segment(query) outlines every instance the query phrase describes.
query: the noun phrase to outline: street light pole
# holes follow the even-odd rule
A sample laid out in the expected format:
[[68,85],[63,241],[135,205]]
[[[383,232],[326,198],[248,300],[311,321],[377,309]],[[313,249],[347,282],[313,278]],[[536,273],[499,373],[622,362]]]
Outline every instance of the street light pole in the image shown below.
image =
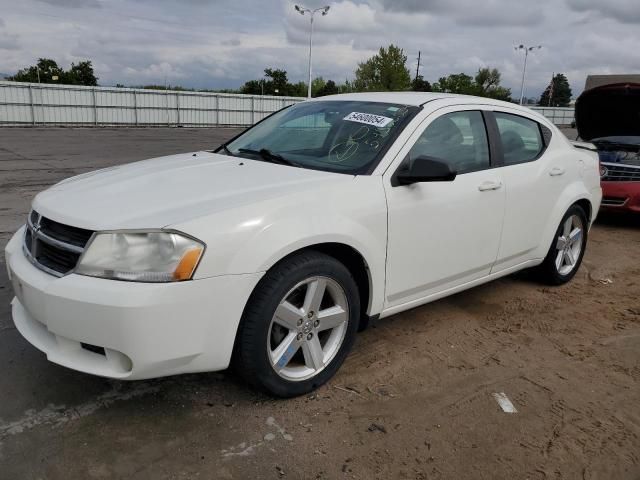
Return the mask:
[[312,90],[311,84],[312,82],[312,55],[313,37],[314,17],[315,13],[320,12],[322,13],[322,16],[326,16],[330,8],[329,6],[319,8],[312,10],[303,6],[295,5],[295,10],[302,15],[309,14],[310,16],[310,25],[309,48],[308,75],[308,98],[311,98]]
[[531,51],[542,48],[540,45],[536,46],[526,46],[521,44],[513,49],[517,50],[516,51],[520,50],[524,50],[525,54],[523,69],[521,87],[520,99],[519,104],[522,105],[523,101],[524,89],[527,61],[528,55]]

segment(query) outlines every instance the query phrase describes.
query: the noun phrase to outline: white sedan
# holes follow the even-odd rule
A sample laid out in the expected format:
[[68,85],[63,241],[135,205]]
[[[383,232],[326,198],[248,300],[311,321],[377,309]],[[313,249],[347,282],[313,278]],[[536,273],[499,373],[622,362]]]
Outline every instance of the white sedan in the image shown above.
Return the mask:
[[398,92],[337,95],[300,103],[273,114],[216,150],[169,156],[84,174],[58,183],[35,197],[27,222],[6,245],[7,264],[15,293],[11,310],[18,331],[53,362],[91,374],[129,380],[224,369],[232,363],[251,384],[280,397],[306,393],[332,378],[346,357],[358,332],[368,323],[520,270],[535,266],[542,279],[555,285],[570,281],[581,264],[589,229],[600,206],[601,194],[597,154],[574,147],[550,121],[528,109],[490,99],[444,94]]

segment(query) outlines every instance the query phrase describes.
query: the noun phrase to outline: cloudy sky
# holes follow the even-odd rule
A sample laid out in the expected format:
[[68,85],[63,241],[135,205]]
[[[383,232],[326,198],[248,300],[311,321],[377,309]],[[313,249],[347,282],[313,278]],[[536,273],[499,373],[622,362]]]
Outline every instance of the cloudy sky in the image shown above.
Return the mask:
[[[0,0],[0,72],[11,73],[24,66],[33,64],[38,57],[50,57],[66,68],[72,62],[91,58],[101,85],[165,83],[200,88],[233,88],[252,78],[259,78],[265,66],[286,69],[292,82],[306,78],[309,19],[294,11],[294,1],[283,0]],[[465,72],[472,74],[483,66],[497,67],[503,74],[503,84],[519,95],[523,53],[514,51],[514,45],[523,44],[544,46],[529,57],[526,95],[538,96],[554,72],[563,72],[568,76],[575,94],[581,92],[588,73],[640,73],[640,0],[340,0],[328,3],[320,0],[305,0],[305,5],[311,7],[331,5],[330,14],[317,18],[314,39],[314,74],[340,81],[352,77],[357,63],[372,55],[380,46],[394,43],[404,48],[413,76],[418,52],[422,51],[422,73],[429,82],[449,73]]]

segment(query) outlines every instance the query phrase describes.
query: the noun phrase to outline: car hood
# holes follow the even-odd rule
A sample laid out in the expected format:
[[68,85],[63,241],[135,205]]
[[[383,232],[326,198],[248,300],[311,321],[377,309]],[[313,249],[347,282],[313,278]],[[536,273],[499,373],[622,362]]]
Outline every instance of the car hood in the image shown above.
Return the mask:
[[160,228],[216,212],[254,203],[258,209],[265,200],[310,191],[330,183],[352,181],[354,176],[305,169],[204,152],[196,152],[152,159],[84,174],[65,180],[38,194],[33,203],[33,208],[43,215],[61,223],[94,230],[137,228]]
[[621,137],[640,136],[640,84],[633,83],[605,85],[584,91],[576,101],[575,112],[576,127],[579,135],[583,140],[590,141],[597,138],[616,136]]
[[610,137],[594,138],[590,141],[600,148],[619,149],[638,151],[640,150],[640,136],[608,136]]

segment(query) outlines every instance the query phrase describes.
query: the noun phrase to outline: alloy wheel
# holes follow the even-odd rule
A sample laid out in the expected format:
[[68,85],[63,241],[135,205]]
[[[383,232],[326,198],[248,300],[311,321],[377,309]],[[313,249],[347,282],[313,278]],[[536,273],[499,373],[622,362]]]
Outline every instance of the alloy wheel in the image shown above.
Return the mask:
[[556,248],[557,252],[555,261],[556,269],[560,275],[567,275],[571,273],[578,263],[582,250],[584,224],[581,218],[577,215],[572,215],[564,221],[561,233],[556,242]]
[[349,315],[349,305],[345,292],[336,281],[328,277],[314,276],[299,282],[282,298],[272,318],[267,338],[267,350],[272,367],[279,376],[290,381],[300,381],[309,379],[316,375],[330,363],[340,349],[348,329]]

